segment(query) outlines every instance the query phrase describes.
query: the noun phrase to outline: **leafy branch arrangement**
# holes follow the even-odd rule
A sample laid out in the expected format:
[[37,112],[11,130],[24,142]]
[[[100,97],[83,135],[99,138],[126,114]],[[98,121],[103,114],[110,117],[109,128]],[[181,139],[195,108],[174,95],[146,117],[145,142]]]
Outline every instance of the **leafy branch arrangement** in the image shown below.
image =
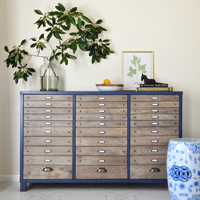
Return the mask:
[[[132,77],[132,76],[137,74],[137,70],[142,72],[142,74],[146,74],[147,73],[146,68],[146,64],[141,65],[140,62],[141,64],[141,58],[137,58],[139,57],[133,55],[133,60],[131,60],[132,64],[136,67],[134,70],[132,66],[130,66],[129,71],[129,73],[127,75],[131,77]],[[136,66],[138,65],[138,70],[137,67]]]
[[[5,60],[7,67],[17,68],[17,70],[14,74],[15,83],[18,83],[18,80],[22,78],[26,81],[28,77],[32,75],[36,70],[28,66],[28,62],[32,56],[41,57],[46,57],[44,56],[40,56],[40,52],[47,48],[47,45],[51,50],[51,54],[49,58],[50,63],[54,59],[59,60],[61,65],[63,63],[68,66],[68,59],[74,59],[78,58],[74,55],[78,48],[89,53],[92,58],[91,60],[92,64],[96,62],[100,62],[101,59],[106,59],[109,54],[114,53],[109,47],[110,44],[108,39],[103,40],[98,38],[102,32],[107,30],[101,26],[102,20],[100,19],[94,22],[82,13],[77,11],[77,6],[69,10],[69,11],[60,3],[57,4],[59,5],[55,6],[56,10],[51,12],[43,13],[39,10],[34,10],[36,14],[40,15],[40,17],[35,23],[38,28],[45,28],[46,37],[43,32],[38,38],[33,37],[29,39],[33,42],[30,47],[36,49],[37,54],[35,55],[30,54],[27,50],[23,49],[23,45],[27,42],[26,39],[23,39],[19,46],[14,46],[11,51],[6,45],[4,49],[8,54],[7,60]],[[58,43],[54,49],[50,43],[54,38]],[[71,37],[65,40],[61,37],[68,33]],[[69,32],[69,31],[73,27],[77,28],[75,32]],[[24,57],[29,58],[24,62]],[[74,52],[71,54],[68,52]]]

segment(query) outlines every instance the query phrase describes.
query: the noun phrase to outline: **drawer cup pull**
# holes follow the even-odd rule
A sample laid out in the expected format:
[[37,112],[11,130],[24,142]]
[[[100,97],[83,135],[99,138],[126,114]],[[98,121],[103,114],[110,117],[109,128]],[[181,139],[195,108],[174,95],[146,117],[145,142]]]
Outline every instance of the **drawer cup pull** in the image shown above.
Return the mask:
[[47,99],[52,99],[52,97],[48,96],[44,97]]
[[107,151],[103,150],[100,150],[97,152],[101,153],[105,153]]
[[53,132],[51,131],[45,131],[45,133],[49,134]]
[[99,123],[99,126],[104,126],[106,124],[104,123]]
[[154,159],[150,161],[154,162],[158,162],[158,160],[156,159]]
[[49,167],[46,167],[44,168],[43,169],[44,172],[49,172],[53,171],[53,169]]
[[103,97],[100,97],[99,100],[105,100],[107,98]]
[[159,104],[155,103],[157,104],[152,104],[152,106],[159,106]]
[[158,119],[160,117],[156,116],[152,116],[152,119]]
[[160,169],[158,168],[152,168],[148,171],[153,172],[160,172]]
[[160,110],[150,110],[153,112],[158,112]]
[[51,106],[53,104],[51,103],[46,103],[46,106]]
[[152,125],[158,125],[160,123],[156,122],[153,122]]
[[105,113],[105,110],[99,110],[99,113]]
[[103,116],[101,116],[97,118],[101,119],[105,119],[105,117]]
[[98,160],[99,163],[104,163],[106,161],[104,160]]
[[97,133],[101,134],[105,134],[105,131],[100,131]]
[[43,160],[46,162],[52,162],[50,161],[52,160],[48,159]]
[[45,112],[49,112],[48,113],[53,111],[51,110],[45,110]]
[[45,153],[51,153],[51,150],[44,150]]
[[157,151],[159,150],[155,149],[150,150],[153,152],[159,152]]
[[97,170],[98,173],[104,173],[108,171],[104,168],[100,168],[98,169]]
[[154,133],[158,133],[160,131],[155,131],[157,130],[153,131],[150,132]]
[[153,140],[150,142],[154,143],[158,143],[158,140]]
[[104,144],[106,142],[104,141],[98,141],[99,144]]
[[158,100],[160,98],[158,97],[152,97],[152,100]]
[[51,122],[47,122],[47,123],[44,124],[46,125],[52,125],[52,123]]
[[51,116],[45,116],[46,119],[51,119],[53,117]]
[[51,140],[46,140],[43,142],[47,143],[51,143],[53,141]]
[[99,106],[105,106],[107,104],[99,104]]

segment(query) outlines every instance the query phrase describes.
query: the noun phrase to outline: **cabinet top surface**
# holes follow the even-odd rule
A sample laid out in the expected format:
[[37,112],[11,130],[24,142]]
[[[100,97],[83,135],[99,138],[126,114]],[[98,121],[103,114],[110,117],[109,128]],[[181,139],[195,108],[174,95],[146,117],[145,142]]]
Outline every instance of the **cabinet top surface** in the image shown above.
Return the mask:
[[115,92],[111,91],[102,92],[98,91],[20,91],[20,94],[25,95],[44,95],[48,94],[55,95],[103,95],[101,94],[110,95],[146,95],[153,95],[151,94],[160,95],[181,95],[184,93],[181,91],[153,91],[149,92],[143,91],[145,92],[139,91],[119,91]]

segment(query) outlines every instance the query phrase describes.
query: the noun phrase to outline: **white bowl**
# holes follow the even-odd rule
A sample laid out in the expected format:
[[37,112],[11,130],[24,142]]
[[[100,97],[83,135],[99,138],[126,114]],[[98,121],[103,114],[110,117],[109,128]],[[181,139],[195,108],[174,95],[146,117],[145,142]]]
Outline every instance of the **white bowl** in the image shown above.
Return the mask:
[[96,84],[97,89],[100,91],[121,91],[123,87],[123,84]]

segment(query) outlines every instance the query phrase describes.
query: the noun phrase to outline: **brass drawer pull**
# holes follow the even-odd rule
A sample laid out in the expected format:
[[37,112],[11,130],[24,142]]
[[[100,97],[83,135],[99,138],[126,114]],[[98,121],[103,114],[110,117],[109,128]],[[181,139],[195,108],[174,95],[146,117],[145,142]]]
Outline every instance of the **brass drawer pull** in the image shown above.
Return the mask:
[[105,131],[100,131],[97,133],[101,134],[105,134]]
[[49,134],[53,132],[51,131],[45,131],[45,133]]
[[158,140],[153,140],[150,142],[154,143],[158,143]]
[[98,160],[99,163],[104,163],[106,161],[104,160]]
[[46,103],[46,106],[51,106],[53,104],[51,103]]
[[44,97],[47,99],[52,99],[52,97],[48,96]]
[[160,131],[153,130],[155,131],[150,131],[153,133],[158,133]]
[[155,149],[150,150],[153,152],[159,152],[157,151],[159,150]]
[[52,125],[52,123],[51,122],[47,122],[47,123],[44,124],[46,125]]
[[99,100],[105,100],[107,98],[103,97],[99,97]]
[[160,110],[150,110],[153,112],[158,112]]
[[104,126],[106,124],[104,123],[99,123],[99,126]]
[[159,104],[157,103],[153,104],[151,105],[153,106],[159,106]]
[[153,119],[158,119],[160,117],[156,116],[152,116]]
[[100,106],[105,106],[107,104],[97,104]]
[[160,98],[158,97],[152,97],[152,100],[158,100]]
[[43,161],[47,162],[51,162],[51,159],[46,159]]
[[45,110],[45,112],[49,112],[48,113],[53,111],[51,110]]
[[160,169],[158,168],[152,168],[152,169],[148,171],[152,172],[160,172]]
[[101,153],[105,153],[107,151],[103,150],[100,150],[97,152]]
[[157,161],[159,160],[155,159],[150,160],[153,162],[159,162]]
[[99,113],[105,113],[105,110],[99,110]]
[[51,153],[51,150],[44,150],[45,153]]
[[154,122],[154,123],[151,124],[153,125],[158,125],[159,123],[158,122]]
[[104,144],[106,142],[104,141],[98,141],[99,144]]
[[46,119],[51,119],[53,117],[51,116],[45,116]]
[[46,140],[43,142],[47,143],[51,143],[53,141],[51,140]]
[[54,170],[50,167],[46,167],[44,168],[43,169],[44,172],[50,172]]
[[100,168],[98,169],[97,170],[98,173],[104,173],[108,171],[104,168]]
[[106,119],[104,118],[106,117],[102,116],[97,117],[100,119]]

